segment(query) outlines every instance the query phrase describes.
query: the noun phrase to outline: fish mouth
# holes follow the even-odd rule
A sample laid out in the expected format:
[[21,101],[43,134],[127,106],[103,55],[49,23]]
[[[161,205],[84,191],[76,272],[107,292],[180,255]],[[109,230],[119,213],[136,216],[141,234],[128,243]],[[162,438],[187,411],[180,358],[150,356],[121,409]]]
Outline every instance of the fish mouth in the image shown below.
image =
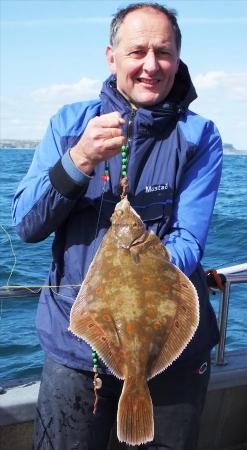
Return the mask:
[[142,231],[139,237],[135,238],[132,243],[132,246],[136,246],[141,243],[143,243],[146,239],[148,235],[148,231],[142,229]]
[[146,239],[147,235],[147,231],[143,232],[143,230],[139,237],[134,238],[132,241],[125,244],[123,243],[122,242],[121,247],[126,249],[129,250],[134,247],[138,247],[138,245],[143,244],[143,243]]

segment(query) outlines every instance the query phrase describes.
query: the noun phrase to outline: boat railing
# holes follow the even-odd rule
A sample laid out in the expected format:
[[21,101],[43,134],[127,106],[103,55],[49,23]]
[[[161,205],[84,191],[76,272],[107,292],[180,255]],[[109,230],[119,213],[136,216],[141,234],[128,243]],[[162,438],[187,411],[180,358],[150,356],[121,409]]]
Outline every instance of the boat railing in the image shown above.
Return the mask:
[[228,362],[225,361],[225,352],[226,340],[228,317],[229,307],[231,291],[231,286],[234,284],[238,284],[247,283],[247,263],[237,265],[217,270],[217,273],[221,276],[223,281],[223,289],[221,289],[220,307],[218,319],[218,323],[220,335],[219,342],[216,349],[215,364],[219,366],[224,365]]
[[[218,366],[222,366],[226,364],[225,355],[226,339],[228,320],[229,305],[231,292],[231,286],[234,284],[247,283],[247,263],[237,265],[220,269],[216,269],[215,271],[220,277],[222,281],[221,288],[220,305],[218,317],[218,323],[220,335],[219,342],[216,348],[215,363]],[[24,287],[20,286],[10,287],[0,287],[0,299],[23,298],[38,297],[40,290],[40,286],[28,286]],[[213,277],[211,277],[211,281],[208,281],[209,286],[215,289],[220,288],[214,281]]]

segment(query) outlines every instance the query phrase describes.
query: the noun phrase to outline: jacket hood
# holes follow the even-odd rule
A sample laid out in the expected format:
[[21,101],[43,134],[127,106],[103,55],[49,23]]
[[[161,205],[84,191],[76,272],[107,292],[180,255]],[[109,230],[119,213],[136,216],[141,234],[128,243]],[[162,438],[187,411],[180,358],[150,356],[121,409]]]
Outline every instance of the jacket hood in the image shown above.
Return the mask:
[[[181,112],[188,108],[191,102],[195,100],[197,97],[196,91],[191,79],[187,65],[180,60],[179,67],[177,73],[175,77],[174,84],[171,90],[166,99],[162,102],[156,105],[149,108],[145,108],[146,110],[159,111],[163,109],[173,109],[174,112]],[[105,97],[111,98],[112,105],[114,105],[119,108],[119,101],[120,99],[124,109],[133,109],[129,103],[117,89],[116,84],[116,76],[111,74],[106,80],[103,85],[100,96],[104,102]]]
[[166,101],[170,101],[177,104],[181,107],[186,108],[197,98],[197,94],[194,86],[191,79],[187,65],[180,59],[179,67],[177,73],[175,77],[174,84],[166,100]]

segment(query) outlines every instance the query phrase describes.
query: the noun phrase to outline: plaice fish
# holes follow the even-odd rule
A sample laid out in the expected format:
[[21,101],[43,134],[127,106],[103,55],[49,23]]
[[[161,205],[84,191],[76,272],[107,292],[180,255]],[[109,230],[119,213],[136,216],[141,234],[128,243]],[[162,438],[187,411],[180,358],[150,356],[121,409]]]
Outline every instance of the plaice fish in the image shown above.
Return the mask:
[[139,445],[154,439],[153,407],[148,385],[148,380],[165,370],[182,352],[195,333],[199,320],[199,306],[197,292],[188,278],[169,261],[169,254],[160,240],[153,232],[148,232],[142,221],[125,197],[116,206],[111,219],[111,226],[107,232],[90,266],[87,274],[71,310],[70,321],[70,330],[93,347],[104,362],[115,376],[124,380],[122,392],[118,403],[117,424],[117,435],[119,440],[131,445]]

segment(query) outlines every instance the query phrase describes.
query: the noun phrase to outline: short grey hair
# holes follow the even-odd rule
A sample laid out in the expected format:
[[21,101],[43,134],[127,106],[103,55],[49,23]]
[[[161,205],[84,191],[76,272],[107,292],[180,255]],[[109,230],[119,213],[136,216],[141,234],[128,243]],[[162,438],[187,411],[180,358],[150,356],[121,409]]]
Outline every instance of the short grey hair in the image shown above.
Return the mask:
[[174,31],[175,35],[176,44],[178,52],[179,53],[181,49],[181,45],[182,37],[180,29],[177,22],[177,17],[176,19],[177,14],[174,9],[169,9],[158,3],[148,2],[141,2],[137,3],[129,4],[127,7],[119,9],[113,17],[110,27],[110,44],[115,48],[118,44],[118,38],[117,36],[119,29],[125,18],[129,13],[139,9],[146,8],[151,8],[155,10],[164,14],[169,20],[171,24]]

